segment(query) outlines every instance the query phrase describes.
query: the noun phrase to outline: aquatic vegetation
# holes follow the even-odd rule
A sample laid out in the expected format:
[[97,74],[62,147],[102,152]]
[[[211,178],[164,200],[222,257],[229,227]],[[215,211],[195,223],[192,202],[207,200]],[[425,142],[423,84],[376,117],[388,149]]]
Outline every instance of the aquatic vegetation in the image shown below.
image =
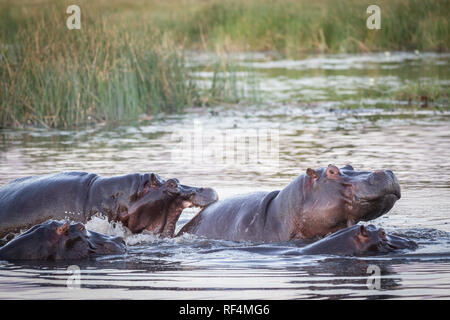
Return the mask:
[[177,18],[166,25],[174,31],[175,37],[190,46],[210,49],[223,48],[227,50],[244,51],[250,50],[257,51],[275,50],[287,56],[297,57],[306,52],[361,52],[389,50],[447,51],[450,37],[447,13],[450,8],[448,1],[430,1],[426,2],[418,0],[405,1],[399,0],[380,1],[376,3],[381,9],[381,30],[372,30],[366,29],[367,8],[373,1],[348,0],[344,1],[320,0],[312,2],[288,0],[277,1],[261,0],[263,1],[214,0],[209,2],[187,1],[179,4],[186,9],[181,16],[176,9],[172,16]]
[[434,81],[410,81],[403,84],[396,88],[393,88],[385,84],[378,84],[374,86],[365,88],[359,88],[357,95],[361,98],[384,98],[399,101],[403,101],[408,103],[407,106],[418,106],[422,108],[443,106],[448,107],[448,101],[450,92],[449,88]]
[[448,102],[450,91],[448,87],[437,84],[433,82],[422,82],[418,81],[407,84],[395,92],[395,97],[400,100],[408,100],[409,102],[416,101],[416,102],[420,101],[422,107],[427,107],[429,103],[437,103],[444,104],[448,107]]
[[[144,119],[151,119],[155,114],[180,112],[186,107],[248,101],[252,103],[262,101],[257,74],[242,69],[225,57],[229,52],[270,51],[276,56],[288,56],[298,58],[309,52],[360,52],[394,50],[448,51],[449,29],[447,15],[450,2],[438,0],[433,2],[392,0],[379,2],[382,12],[381,30],[370,30],[365,27],[369,1],[348,0],[344,1],[319,0],[314,2],[286,0],[274,2],[267,0],[227,1],[175,0],[170,2],[113,0],[109,1],[76,1],[81,8],[81,30],[68,30],[65,25],[68,16],[65,11],[69,1],[33,1],[0,1],[0,127],[40,126],[47,127],[77,127],[92,123],[132,123]],[[397,99],[416,100],[426,96],[433,100],[448,96],[446,87],[411,84],[396,94]],[[219,58],[214,64],[191,69],[186,60],[191,52],[214,52]],[[200,82],[194,74],[199,70],[210,74],[208,81]]]
[[24,122],[46,126],[61,127],[75,126],[92,121],[127,121],[136,120],[141,113],[154,113],[160,111],[172,112],[181,110],[185,105],[192,104],[196,93],[194,86],[189,77],[181,54],[164,43],[155,45],[151,33],[147,41],[139,41],[139,37],[117,26],[107,26],[104,19],[95,19],[87,13],[86,19],[92,19],[94,25],[78,32],[70,31],[61,27],[61,16],[56,7],[47,7],[38,14],[26,15],[26,9],[21,12],[28,19],[20,26],[12,43],[5,43],[1,48],[2,63],[0,67],[1,108],[0,117],[3,126],[17,126]]
[[112,12],[101,16],[99,10],[83,10],[85,25],[81,30],[69,31],[64,25],[66,17],[63,4],[53,5],[28,4],[24,7],[3,6],[1,17],[12,24],[0,27],[0,93],[0,127],[16,127],[24,125],[35,125],[47,127],[71,127],[100,122],[137,122],[142,115],[147,118],[159,112],[179,112],[187,106],[198,105],[204,100],[235,100],[239,98],[237,93],[216,82],[212,87],[201,90],[196,86],[186,65],[183,50],[150,23],[137,26],[132,23],[137,19],[123,20],[127,13],[116,15]]

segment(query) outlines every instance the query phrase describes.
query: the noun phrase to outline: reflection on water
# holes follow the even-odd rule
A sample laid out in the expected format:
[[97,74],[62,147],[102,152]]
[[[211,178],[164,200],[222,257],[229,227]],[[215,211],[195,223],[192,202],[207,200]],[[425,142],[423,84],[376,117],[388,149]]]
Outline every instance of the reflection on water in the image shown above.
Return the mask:
[[[389,232],[415,240],[419,245],[418,250],[376,257],[350,258],[327,256],[287,256],[282,254],[283,249],[304,245],[296,242],[268,245],[207,240],[188,235],[173,239],[161,239],[151,234],[131,235],[118,225],[112,225],[100,219],[89,222],[88,228],[101,232],[125,236],[129,249],[126,255],[102,257],[95,260],[75,263],[81,268],[81,289],[67,289],[68,263],[28,263],[22,264],[0,263],[0,298],[145,298],[149,299],[210,298],[224,299],[373,298],[450,298],[450,177],[450,111],[395,109],[335,109],[323,89],[328,85],[351,91],[353,85],[366,83],[368,76],[395,84],[407,77],[434,77],[446,82],[449,56],[428,54],[419,58],[412,54],[392,55],[388,59],[380,56],[347,56],[327,58],[313,58],[306,61],[266,61],[265,55],[256,55],[256,61],[249,62],[246,56],[239,60],[242,65],[251,65],[261,76],[260,83],[271,99],[259,106],[217,106],[212,113],[210,109],[196,109],[186,114],[157,119],[147,124],[110,129],[99,127],[78,131],[18,130],[4,130],[0,132],[0,185],[18,177],[70,170],[94,172],[107,176],[138,172],[154,171],[167,178],[176,177],[186,184],[215,187],[221,198],[250,191],[279,189],[307,168],[325,166],[331,163],[341,166],[350,163],[358,170],[392,169],[396,174],[402,187],[402,197],[388,214],[373,222]],[[173,155],[180,149],[180,135],[195,133],[200,125],[202,138],[206,133],[226,131],[235,136],[264,129],[274,129],[278,136],[276,165],[264,166],[244,158],[233,158],[224,163],[217,160],[216,155],[206,152],[179,158]],[[313,105],[277,102],[287,97],[292,100],[297,93],[304,95],[310,89],[328,99]],[[368,290],[369,265],[379,266],[381,273],[381,290]],[[186,208],[177,226],[177,230],[197,212]],[[220,140],[204,141],[204,149],[211,150]],[[236,250],[249,245],[253,250]],[[198,57],[197,63],[202,63],[202,57]]]

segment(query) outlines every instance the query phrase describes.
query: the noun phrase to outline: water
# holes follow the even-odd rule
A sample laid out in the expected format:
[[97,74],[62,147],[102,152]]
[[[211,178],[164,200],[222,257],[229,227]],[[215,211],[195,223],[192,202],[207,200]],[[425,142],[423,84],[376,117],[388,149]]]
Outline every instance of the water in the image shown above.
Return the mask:
[[[389,213],[372,222],[391,233],[415,240],[419,245],[418,250],[373,257],[287,256],[282,254],[283,249],[301,246],[301,242],[269,244],[208,240],[189,235],[171,239],[162,239],[151,234],[131,235],[122,227],[97,218],[86,226],[95,231],[124,236],[129,249],[125,255],[100,257],[96,260],[64,263],[16,263],[0,262],[0,298],[38,298],[63,299],[67,298],[198,299],[261,299],[344,298],[351,299],[394,298],[450,298],[450,122],[448,104],[439,110],[407,108],[392,100],[355,98],[355,88],[369,86],[374,82],[385,82],[398,87],[405,81],[431,80],[448,85],[450,55],[394,53],[376,55],[313,57],[302,61],[274,60],[264,54],[236,57],[237,65],[252,69],[257,76],[264,102],[258,105],[244,103],[238,106],[218,106],[214,109],[194,109],[186,114],[155,118],[151,123],[113,128],[99,126],[75,132],[37,129],[21,130],[4,130],[0,132],[0,186],[13,178],[71,170],[94,172],[106,176],[153,171],[166,178],[177,177],[184,184],[215,187],[221,198],[252,191],[279,189],[308,168],[325,166],[331,163],[341,166],[349,163],[359,170],[391,169],[396,173],[402,188],[402,197]],[[224,135],[234,138],[251,137],[235,147],[235,152],[225,157],[220,153],[224,144],[218,136]],[[67,288],[68,266],[74,264],[80,268],[81,288]],[[194,56],[192,65],[200,83],[208,83],[210,74],[197,72],[198,65],[207,64],[211,56]],[[374,265],[381,271],[380,290],[368,288],[369,267]],[[177,225],[177,230],[196,213],[196,209],[185,209]],[[255,150],[251,138],[255,134],[269,142]],[[203,149],[191,143],[198,133],[202,137]],[[381,104],[390,108],[375,108]]]

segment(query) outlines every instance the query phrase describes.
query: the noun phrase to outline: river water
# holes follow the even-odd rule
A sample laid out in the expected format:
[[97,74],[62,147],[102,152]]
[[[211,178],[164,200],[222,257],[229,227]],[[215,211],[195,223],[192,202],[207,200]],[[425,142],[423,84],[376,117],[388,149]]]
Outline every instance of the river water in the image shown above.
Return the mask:
[[[98,126],[76,131],[37,129],[0,131],[0,185],[18,177],[64,171],[86,171],[108,176],[139,172],[158,172],[163,178],[177,177],[183,184],[214,187],[221,198],[253,191],[280,189],[309,167],[316,168],[332,163],[341,166],[349,163],[357,170],[392,169],[399,178],[403,195],[390,212],[371,222],[389,232],[415,240],[419,246],[417,250],[372,257],[303,256],[285,256],[280,248],[302,246],[300,242],[268,244],[209,240],[189,235],[171,239],[163,239],[151,234],[132,235],[120,225],[96,217],[86,225],[90,230],[124,236],[129,248],[125,255],[102,257],[94,260],[63,263],[18,263],[0,262],[0,298],[63,299],[290,299],[313,298],[339,299],[406,298],[410,299],[450,298],[450,114],[447,101],[435,108],[411,108],[397,101],[359,96],[357,90],[379,83],[394,88],[410,81],[433,81],[449,87],[449,55],[411,53],[317,56],[295,61],[277,59],[269,54],[235,56],[236,67],[246,70],[236,84],[244,86],[249,73],[258,81],[258,104],[250,99],[239,104],[192,109],[185,114],[160,117],[138,125],[115,127]],[[209,85],[212,73],[198,70],[209,62],[212,56],[193,54],[192,69],[200,85]],[[197,213],[196,209],[185,209],[177,225],[177,230]],[[373,286],[372,268],[381,271],[379,286]],[[80,282],[66,282],[79,273]],[[254,247],[247,251],[241,247]]]

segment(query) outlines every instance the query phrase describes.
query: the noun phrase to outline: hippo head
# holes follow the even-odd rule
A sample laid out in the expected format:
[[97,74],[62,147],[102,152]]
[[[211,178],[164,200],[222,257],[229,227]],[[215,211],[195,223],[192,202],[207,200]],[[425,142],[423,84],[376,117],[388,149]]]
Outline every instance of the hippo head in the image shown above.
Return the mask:
[[134,233],[137,233],[145,230],[168,237],[173,237],[176,223],[183,209],[190,207],[198,207],[202,208],[218,200],[218,196],[215,190],[208,188],[200,188],[183,185],[176,179],[169,179],[166,181],[157,175],[152,173],[148,182],[144,186],[142,190],[132,201],[120,215],[120,221]]
[[308,168],[302,181],[301,188],[303,204],[301,211],[302,228],[301,233],[303,237],[309,237],[317,235],[323,236],[331,232],[353,225],[359,221],[366,221],[374,219],[388,212],[400,197],[400,186],[393,172],[389,170],[369,172],[365,171],[356,171],[349,165],[340,169],[333,165],[315,170]]
[[125,246],[121,237],[112,237],[86,230],[83,224],[64,221],[49,220],[41,224],[36,225],[12,240],[0,249],[0,259],[15,260],[67,260],[87,258],[92,255],[117,254],[125,251]]
[[385,254],[396,250],[407,249],[416,249],[417,245],[414,241],[408,240],[397,236],[387,235],[385,231],[381,228],[377,228],[371,224],[367,226],[361,225],[355,225],[336,232],[304,248],[303,253],[310,254],[325,254],[348,255],[356,255],[354,256],[368,255]]
[[353,240],[355,244],[356,251],[355,255],[374,254],[378,253],[379,254],[387,253],[395,250],[406,249],[416,249],[417,245],[414,241],[405,239],[397,236],[389,235],[381,228],[377,228],[371,224],[367,226],[361,225],[353,226],[350,230],[353,234]]

